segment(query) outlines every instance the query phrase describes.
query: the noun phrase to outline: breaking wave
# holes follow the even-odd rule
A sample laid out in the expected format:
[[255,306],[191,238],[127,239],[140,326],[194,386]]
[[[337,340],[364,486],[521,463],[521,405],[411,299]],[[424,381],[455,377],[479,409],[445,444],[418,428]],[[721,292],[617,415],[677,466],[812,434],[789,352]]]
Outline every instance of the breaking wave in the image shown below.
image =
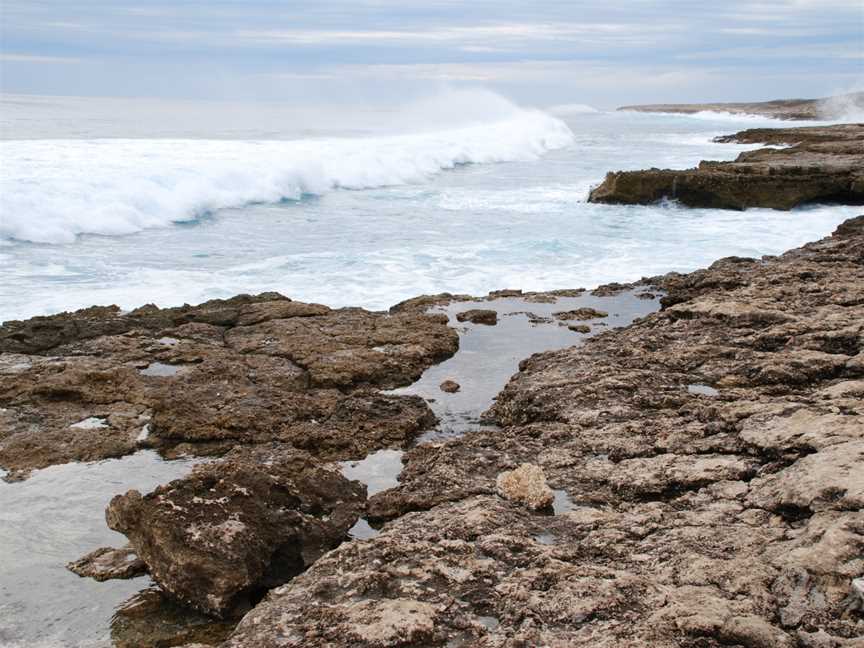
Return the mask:
[[14,140],[0,143],[3,164],[0,173],[0,237],[43,243],[69,243],[80,234],[122,235],[190,220],[222,208],[299,199],[306,195],[321,195],[337,189],[366,189],[421,182],[437,173],[460,165],[530,160],[573,143],[573,134],[562,121],[543,112],[521,108],[485,92],[479,99],[494,102],[485,120],[473,115],[469,125],[462,119],[455,128],[435,123],[436,130],[377,137],[288,140],[99,139],[79,140]]

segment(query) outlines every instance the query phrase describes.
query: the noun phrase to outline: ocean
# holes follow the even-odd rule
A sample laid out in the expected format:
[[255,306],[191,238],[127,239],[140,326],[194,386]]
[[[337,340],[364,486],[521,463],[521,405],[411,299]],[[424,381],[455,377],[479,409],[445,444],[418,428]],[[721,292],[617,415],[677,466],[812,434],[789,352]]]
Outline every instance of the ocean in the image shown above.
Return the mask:
[[589,205],[586,195],[610,170],[652,167],[687,168],[703,159],[730,160],[751,146],[712,143],[712,137],[750,127],[778,125],[773,119],[705,113],[694,115],[646,114],[602,110],[584,105],[523,107],[485,90],[444,90],[429,98],[397,106],[313,107],[273,104],[227,104],[187,101],[3,96],[0,117],[0,320],[18,319],[100,304],[116,304],[127,310],[146,303],[167,306],[272,290],[303,301],[381,309],[418,294],[448,291],[479,295],[499,288],[545,289],[583,287],[702,267],[723,256],[776,254],[827,234],[860,207],[814,206],[788,212],[754,209],[741,212],[682,208],[673,203],[645,206]]

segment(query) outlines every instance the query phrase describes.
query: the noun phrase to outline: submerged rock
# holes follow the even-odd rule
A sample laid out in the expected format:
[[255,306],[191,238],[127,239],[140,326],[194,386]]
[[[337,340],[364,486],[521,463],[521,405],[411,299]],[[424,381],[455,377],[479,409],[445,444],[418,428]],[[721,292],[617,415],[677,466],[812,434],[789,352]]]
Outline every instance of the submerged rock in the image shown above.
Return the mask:
[[208,614],[226,616],[243,596],[283,583],[313,563],[325,552],[338,545],[361,515],[366,489],[360,482],[347,481],[336,467],[316,464],[306,453],[276,443],[232,450],[222,461],[198,465],[188,477],[169,483],[144,496],[133,490],[113,498],[105,514],[109,527],[128,536],[131,546],[146,564],[152,577],[164,590],[183,603]]
[[588,307],[584,307],[578,309],[553,313],[553,315],[556,319],[564,321],[577,320],[586,320],[609,317],[607,312]]
[[158,589],[152,588],[140,592],[122,604],[117,610],[111,620],[111,640],[113,648],[165,648],[169,646],[217,646],[227,638],[236,625],[238,619],[218,620],[183,606],[172,600]]

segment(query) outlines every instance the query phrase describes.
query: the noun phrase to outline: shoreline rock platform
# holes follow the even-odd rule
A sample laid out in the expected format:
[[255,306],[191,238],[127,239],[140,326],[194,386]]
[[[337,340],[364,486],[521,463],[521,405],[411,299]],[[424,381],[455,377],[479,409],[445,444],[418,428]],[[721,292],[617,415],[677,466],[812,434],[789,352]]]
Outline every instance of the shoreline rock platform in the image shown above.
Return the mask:
[[757,143],[786,146],[782,148],[764,148],[743,152],[732,162],[702,161],[696,169],[680,170],[658,169],[610,172],[601,184],[590,191],[589,202],[613,204],[650,204],[666,199],[675,200],[686,206],[740,210],[753,207],[787,210],[800,205],[817,202],[852,204],[864,204],[864,124],[840,124],[840,125],[778,129],[752,129],[716,139],[722,142]]
[[787,99],[758,102],[677,104],[653,104],[622,106],[616,110],[655,113],[668,113],[691,114],[708,111],[747,115],[755,115],[784,120],[806,120],[833,119],[839,117],[844,109],[855,107],[864,110],[864,93],[856,92],[838,96],[816,99]]
[[444,318],[415,311],[393,314],[375,313],[356,308],[339,309],[293,301],[273,292],[169,309],[146,306],[124,314],[115,307],[96,307],[71,313],[3,323],[0,330],[0,466],[8,471],[6,480],[26,478],[30,470],[73,461],[89,461],[124,456],[142,448],[156,448],[166,456],[222,455],[237,445],[286,442],[328,460],[360,459],[373,450],[404,444],[435,423],[434,415],[422,398],[384,394],[385,390],[413,383],[426,368],[456,353],[459,337]]
[[[367,512],[389,521],[375,538],[341,545],[288,584],[275,589],[242,620],[223,648],[294,646],[494,646],[709,647],[860,647],[864,625],[853,583],[864,567],[864,216],[843,223],[831,237],[771,259],[722,259],[704,271],[655,279],[667,292],[664,310],[576,347],[534,355],[525,361],[488,414],[499,428],[469,432],[461,438],[408,450],[399,486],[371,497]],[[533,463],[556,494],[563,492],[570,505],[549,516],[497,495],[498,478],[525,463]]]

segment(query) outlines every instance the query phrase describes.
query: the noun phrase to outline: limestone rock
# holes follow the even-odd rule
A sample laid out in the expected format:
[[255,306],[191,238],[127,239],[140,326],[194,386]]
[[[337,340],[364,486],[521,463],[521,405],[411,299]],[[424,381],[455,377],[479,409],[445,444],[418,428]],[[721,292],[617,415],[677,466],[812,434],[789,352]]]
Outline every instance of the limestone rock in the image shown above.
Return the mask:
[[452,379],[447,379],[439,385],[440,390],[446,393],[454,393],[458,392],[461,388],[460,384]]
[[6,479],[25,477],[31,469],[73,461],[90,461],[126,455],[142,447],[153,447],[170,456],[181,444],[183,453],[209,455],[224,452],[237,443],[289,442],[327,459],[357,459],[384,447],[404,446],[436,420],[424,400],[380,392],[415,381],[427,367],[452,355],[458,347],[458,335],[441,316],[412,311],[389,314],[349,308],[334,310],[321,305],[296,302],[271,292],[169,309],[146,306],[124,314],[114,307],[99,307],[0,325],[0,467],[10,472]]
[[115,548],[105,547],[97,549],[77,560],[67,564],[68,569],[79,576],[92,578],[98,581],[103,581],[111,579],[129,579],[145,574],[147,570],[145,563],[139,558],[129,545],[121,548]]
[[[787,210],[804,203],[838,201],[860,203],[864,200],[864,176],[861,171],[864,161],[861,144],[864,139],[864,126],[857,124],[841,124],[836,126],[786,129],[773,129],[773,133],[759,135],[776,143],[789,143],[795,145],[784,149],[763,149],[741,153],[734,162],[702,162],[697,169],[681,170],[655,169],[609,173],[601,185],[591,191],[588,202],[604,203],[647,204],[668,198],[692,207],[743,209],[750,207],[763,207]],[[751,137],[748,130],[721,141],[766,141]]]
[[254,593],[254,589],[278,585],[303,570],[329,549],[339,544],[359,517],[365,497],[365,486],[345,479],[337,469],[316,464],[304,452],[273,444],[233,450],[221,462],[200,464],[188,477],[169,483],[144,496],[133,490],[112,500],[105,514],[109,527],[126,535],[156,582],[179,601],[207,614],[226,615],[243,595]]
[[516,469],[499,474],[496,481],[497,491],[503,498],[523,504],[532,510],[540,510],[550,506],[554,498],[552,490],[547,486],[545,476],[541,467],[528,463],[524,463]]
[[490,309],[473,309],[461,312],[456,315],[458,321],[463,322],[467,321],[476,324],[493,325],[497,324],[497,312]]

